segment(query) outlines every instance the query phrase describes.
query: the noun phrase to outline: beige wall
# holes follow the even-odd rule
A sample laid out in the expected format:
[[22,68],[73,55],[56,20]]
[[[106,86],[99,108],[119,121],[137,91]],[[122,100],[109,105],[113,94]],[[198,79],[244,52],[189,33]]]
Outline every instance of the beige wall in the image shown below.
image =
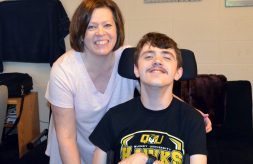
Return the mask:
[[[143,4],[144,0],[115,0],[121,9],[125,18],[126,28],[126,43],[134,46],[143,34],[152,31],[156,31],[166,33],[178,42],[180,48],[185,48],[193,50],[196,56],[198,67],[198,72],[201,74],[205,73],[212,74],[224,74],[230,80],[250,80],[253,85],[253,7],[224,8],[224,0],[203,0],[199,2],[181,2],[150,4]],[[50,68],[48,64],[7,63],[4,63],[5,71],[15,71],[28,72],[33,76],[34,82],[34,90],[38,91],[40,96],[39,101],[41,125],[41,130],[47,127],[47,123],[42,123],[48,121],[48,109],[44,97],[46,85],[48,79]],[[61,0],[69,16],[71,17],[75,9],[82,0]],[[69,50],[69,44],[68,37],[66,37],[66,45]]]

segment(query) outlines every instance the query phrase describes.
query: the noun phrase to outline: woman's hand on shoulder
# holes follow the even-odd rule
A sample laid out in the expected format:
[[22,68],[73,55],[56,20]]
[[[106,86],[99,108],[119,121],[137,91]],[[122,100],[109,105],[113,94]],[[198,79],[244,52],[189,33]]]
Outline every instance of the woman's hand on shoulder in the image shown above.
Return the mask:
[[198,112],[203,116],[205,124],[205,129],[207,134],[208,133],[212,131],[212,123],[209,117],[209,114],[206,114],[201,111],[197,109]]

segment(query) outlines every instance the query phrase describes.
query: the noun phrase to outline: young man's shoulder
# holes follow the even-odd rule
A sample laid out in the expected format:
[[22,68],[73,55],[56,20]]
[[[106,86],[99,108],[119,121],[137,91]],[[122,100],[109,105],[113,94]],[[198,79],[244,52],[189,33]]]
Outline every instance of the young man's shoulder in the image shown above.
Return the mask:
[[136,107],[137,109],[139,102],[140,104],[140,99],[139,97],[135,97],[123,103],[117,105],[111,108],[109,111],[110,114],[120,114],[128,112],[136,111]]
[[177,104],[179,110],[181,110],[181,112],[182,112],[186,115],[192,115],[196,117],[198,117],[202,119],[202,116],[201,115],[194,107],[187,103],[183,101],[178,99],[179,98],[174,98],[175,104]]

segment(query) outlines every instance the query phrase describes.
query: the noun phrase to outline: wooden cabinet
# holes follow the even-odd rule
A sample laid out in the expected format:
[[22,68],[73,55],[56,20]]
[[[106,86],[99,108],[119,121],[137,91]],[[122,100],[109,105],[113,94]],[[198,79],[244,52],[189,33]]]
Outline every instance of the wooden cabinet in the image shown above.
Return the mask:
[[[19,122],[17,126],[19,153],[19,157],[22,157],[25,153],[27,151],[27,147],[26,147],[29,142],[40,134],[39,118],[38,103],[38,93],[36,92],[31,92],[30,94],[26,95],[24,101],[23,112]],[[16,105],[16,113],[18,117],[20,112],[21,98],[9,98],[8,100],[8,104],[11,104]]]

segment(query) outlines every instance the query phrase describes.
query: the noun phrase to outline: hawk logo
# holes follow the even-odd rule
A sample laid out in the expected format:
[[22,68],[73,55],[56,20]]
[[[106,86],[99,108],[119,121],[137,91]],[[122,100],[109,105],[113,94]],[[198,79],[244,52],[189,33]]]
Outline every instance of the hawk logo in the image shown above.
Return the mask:
[[148,130],[144,130],[142,131],[138,131],[124,136],[121,140],[120,159],[122,160],[128,157],[132,154],[141,152],[145,154],[152,154],[157,157],[157,159],[166,164],[167,163],[171,163],[172,164],[176,163],[178,164],[182,164],[184,153],[184,142],[180,139],[165,132]]

